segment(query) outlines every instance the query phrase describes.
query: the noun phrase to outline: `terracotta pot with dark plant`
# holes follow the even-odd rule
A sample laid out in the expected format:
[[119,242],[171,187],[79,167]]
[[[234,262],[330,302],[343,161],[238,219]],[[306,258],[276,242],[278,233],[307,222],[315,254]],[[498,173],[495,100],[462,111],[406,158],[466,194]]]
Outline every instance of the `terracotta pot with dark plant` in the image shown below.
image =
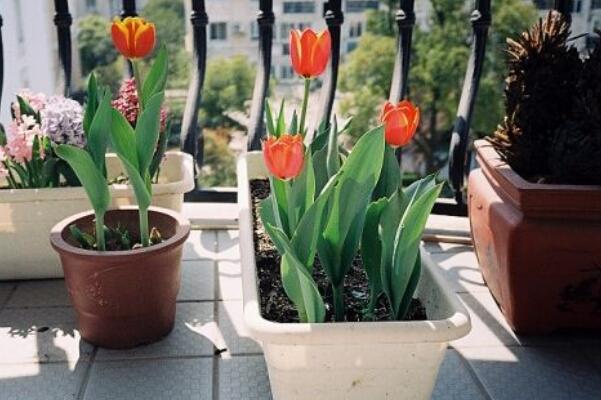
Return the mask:
[[[55,153],[70,165],[85,189],[93,210],[67,218],[54,227],[50,236],[51,245],[59,253],[65,276],[65,281],[78,317],[79,328],[83,338],[96,345],[112,348],[124,348],[155,341],[167,335],[174,326],[176,298],[180,282],[180,266],[183,246],[190,229],[189,223],[176,213],[166,209],[150,207],[152,199],[152,163],[159,140],[161,106],[163,102],[167,70],[167,54],[164,48],[160,49],[145,81],[141,79],[137,60],[150,52],[155,45],[154,26],[140,18],[128,18],[113,23],[113,37],[119,50],[133,62],[140,102],[140,111],[134,128],[122,114],[111,106],[111,95],[108,89],[96,86],[94,78],[90,80],[84,121],[87,143],[84,149],[69,145],[56,146]],[[128,179],[135,192],[137,207],[127,207],[110,210],[111,197],[106,178],[105,153],[109,140],[122,163]]]
[[469,214],[474,245],[485,280],[510,324],[517,332],[529,334],[547,333],[559,329],[601,329],[601,47],[597,46],[586,60],[581,60],[576,49],[567,45],[571,27],[558,13],[552,13],[515,41],[509,40],[509,72],[506,89],[506,118],[490,140],[475,142],[476,155],[481,168],[471,172],[469,180]]

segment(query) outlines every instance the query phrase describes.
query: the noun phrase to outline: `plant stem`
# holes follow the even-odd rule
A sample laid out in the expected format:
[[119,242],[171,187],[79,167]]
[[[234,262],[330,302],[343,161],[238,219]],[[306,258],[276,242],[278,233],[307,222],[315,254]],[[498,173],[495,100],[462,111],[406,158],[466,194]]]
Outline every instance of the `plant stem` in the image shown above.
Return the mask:
[[294,202],[295,200],[293,194],[293,180],[288,181],[283,181],[286,189],[286,201],[287,205],[288,217],[289,238],[292,238],[298,224],[298,220],[295,206]]
[[305,136],[305,123],[308,101],[310,85],[310,79],[306,78],[305,77],[304,84],[304,95],[302,105],[300,123],[299,128],[299,132],[304,138]]
[[375,320],[375,308],[377,303],[378,297],[378,296],[373,293],[373,289],[371,287],[370,290],[371,291],[369,301],[367,307],[367,314],[371,320]]
[[344,285],[343,282],[340,286],[336,286],[332,285],[333,293],[333,299],[335,316],[335,320],[339,322],[344,321],[345,312],[344,311],[345,307],[344,302]]
[[140,208],[139,213],[140,232],[141,242],[143,247],[148,247],[150,243],[149,239],[148,216],[148,209],[141,209]]
[[100,251],[104,251],[106,250],[104,230],[104,213],[100,214],[101,213],[97,213],[95,219],[96,241],[97,245],[97,249]]
[[138,98],[139,110],[138,116],[139,115],[143,112],[144,107],[144,100],[142,94],[142,80],[141,73],[140,71],[138,62],[134,60],[131,60],[136,86],[136,90]]

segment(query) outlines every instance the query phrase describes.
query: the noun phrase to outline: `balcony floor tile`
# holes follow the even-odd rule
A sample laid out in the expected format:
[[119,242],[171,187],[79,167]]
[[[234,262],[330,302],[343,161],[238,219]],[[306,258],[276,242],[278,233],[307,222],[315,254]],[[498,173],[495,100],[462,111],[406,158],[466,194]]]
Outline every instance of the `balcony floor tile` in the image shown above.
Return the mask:
[[[178,298],[176,327],[168,337],[158,343],[122,351],[98,349],[82,340],[76,328],[75,318],[62,280],[0,282],[0,398],[26,398],[30,400],[63,399],[146,399],[271,400],[268,376],[260,345],[250,339],[243,318],[241,271],[237,230],[193,230],[185,247],[181,289]],[[435,400],[572,399],[598,398],[601,389],[601,340],[598,335],[566,334],[537,337],[522,337],[512,332],[482,279],[472,247],[468,245],[428,242],[425,247],[439,265],[443,275],[470,312],[473,328],[468,336],[452,343],[443,362],[433,394]],[[234,219],[230,209],[227,213],[230,224]],[[204,213],[212,216],[211,206]],[[436,222],[445,225],[444,217]]]

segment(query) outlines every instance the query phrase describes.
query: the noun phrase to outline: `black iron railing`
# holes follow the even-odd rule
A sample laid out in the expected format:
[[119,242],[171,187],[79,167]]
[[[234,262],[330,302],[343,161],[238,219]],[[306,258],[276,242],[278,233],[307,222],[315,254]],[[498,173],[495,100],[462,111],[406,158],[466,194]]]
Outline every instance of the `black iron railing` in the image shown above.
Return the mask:
[[[484,60],[488,30],[491,23],[491,0],[475,0],[475,6],[470,18],[472,26],[472,38],[471,51],[450,144],[449,161],[449,183],[454,193],[454,199],[440,199],[435,208],[436,213],[451,215],[467,215],[464,193],[464,183],[469,170],[469,136],[470,124]],[[207,27],[209,16],[205,12],[205,0],[190,0],[191,6],[190,18],[193,47],[192,67],[187,99],[181,130],[181,149],[193,156],[198,170],[203,164],[203,139],[202,130],[198,123],[198,113],[206,69],[207,49]],[[271,72],[271,59],[274,22],[273,0],[260,0],[257,18],[259,29],[257,72],[252,100],[247,147],[250,151],[259,149],[261,140],[265,133],[263,113]],[[409,74],[412,34],[415,23],[414,0],[399,0],[399,9],[395,12],[399,35],[397,52],[390,93],[390,101],[397,101],[406,97],[408,92]],[[343,21],[342,0],[329,0],[324,3],[324,18],[332,38],[332,59],[321,90],[319,121],[329,121],[331,114],[337,83],[340,54],[340,34]],[[72,20],[67,0],[54,0],[55,10],[54,21],[58,36],[58,56],[60,61],[63,92],[68,96],[71,92],[71,29]],[[199,188],[187,195],[187,201],[203,201],[232,202],[236,200],[236,191]],[[122,0],[121,17],[136,16],[136,0]],[[568,16],[573,6],[572,0],[554,0],[554,8]],[[3,75],[2,19],[0,15],[0,96],[2,91]]]

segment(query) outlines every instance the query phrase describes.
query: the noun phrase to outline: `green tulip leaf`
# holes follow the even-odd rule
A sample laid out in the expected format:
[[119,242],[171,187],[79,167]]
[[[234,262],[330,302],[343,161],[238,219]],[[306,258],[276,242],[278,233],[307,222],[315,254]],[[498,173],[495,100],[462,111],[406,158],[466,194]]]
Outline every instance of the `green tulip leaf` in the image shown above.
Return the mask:
[[85,106],[85,111],[83,120],[84,134],[87,136],[98,106],[97,81],[93,71],[88,78],[87,91],[87,98]]
[[112,145],[121,160],[127,160],[129,164],[134,167],[137,172],[139,169],[139,165],[137,151],[136,138],[134,130],[126,119],[120,112],[113,108],[112,110],[111,131],[111,139]]
[[137,121],[135,129],[135,137],[137,150],[138,166],[140,172],[145,173],[149,168],[154,154],[157,148],[160,132],[160,111],[164,96],[161,91],[151,97],[147,102],[143,111]]
[[353,150],[336,175],[336,186],[331,197],[324,230],[318,242],[318,253],[323,266],[333,285],[339,286],[348,270],[358,246],[366,209],[373,190],[378,180],[383,160],[384,144],[384,135],[381,127],[367,133],[359,139]]
[[164,44],[159,50],[149,73],[143,83],[141,100],[144,107],[146,107],[151,98],[155,95],[164,91],[166,85],[168,69],[168,60],[166,48]]
[[395,155],[395,150],[389,146],[385,146],[385,152],[382,170],[379,180],[372,197],[374,201],[384,197],[390,197],[401,185],[401,172],[400,167]]
[[[110,134],[112,114],[111,101],[111,95],[109,91],[103,92],[103,97],[94,114],[87,132],[87,141],[86,148],[100,171],[105,175],[105,158],[106,150]],[[86,109],[86,116],[88,113],[88,109]]]
[[111,198],[105,178],[103,174],[99,169],[88,152],[74,146],[68,145],[58,145],[55,149],[56,154],[67,162],[72,168],[80,182],[82,183],[91,204],[96,214],[100,214],[104,215],[110,204]]
[[381,261],[382,246],[378,230],[381,216],[383,211],[388,203],[388,199],[383,198],[370,204],[367,210],[365,220],[361,243],[361,254],[364,266],[368,279],[370,291],[369,313],[373,313],[376,301],[382,292]]

